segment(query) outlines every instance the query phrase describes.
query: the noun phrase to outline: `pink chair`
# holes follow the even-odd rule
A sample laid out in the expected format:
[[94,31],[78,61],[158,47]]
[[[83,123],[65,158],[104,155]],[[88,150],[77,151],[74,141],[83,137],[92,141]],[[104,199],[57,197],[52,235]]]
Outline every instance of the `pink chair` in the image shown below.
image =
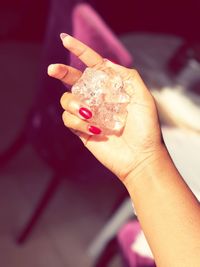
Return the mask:
[[155,263],[153,259],[150,257],[145,256],[141,255],[135,251],[133,249],[134,242],[136,242],[137,236],[140,234],[141,230],[139,222],[137,220],[133,220],[131,221],[126,223],[119,231],[117,235],[117,240],[120,251],[125,265],[123,266],[132,267],[155,267]]
[[[85,3],[83,3],[75,6],[73,10],[72,17],[73,25],[73,36],[80,40],[92,48],[100,54],[105,58],[110,59],[110,60],[126,67],[132,67],[132,56],[124,46],[119,40],[118,38],[105,23],[102,19],[90,5]],[[82,70],[86,67],[84,65],[82,62],[72,55],[71,56],[71,65],[72,65]]]

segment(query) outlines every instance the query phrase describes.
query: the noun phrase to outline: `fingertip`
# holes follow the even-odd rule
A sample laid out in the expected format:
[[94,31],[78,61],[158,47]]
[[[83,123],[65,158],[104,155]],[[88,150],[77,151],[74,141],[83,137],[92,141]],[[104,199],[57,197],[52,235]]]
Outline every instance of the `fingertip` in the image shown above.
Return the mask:
[[62,41],[68,36],[70,35],[66,33],[60,33],[60,38]]
[[48,75],[55,78],[63,80],[62,79],[68,74],[68,70],[67,66],[66,66],[62,64],[51,64],[48,68]]
[[68,113],[65,109],[62,114],[62,120],[65,126],[68,127]]
[[65,33],[61,33],[60,36],[61,42],[62,40],[63,45],[66,49],[70,49],[68,47],[70,46],[71,42],[73,39],[74,38],[70,35]]
[[80,116],[82,116],[80,117],[86,120],[91,119],[93,115],[92,113],[88,108],[84,107],[80,107],[78,111],[79,115]]
[[102,132],[102,130],[98,127],[91,125],[88,127],[89,134],[96,135],[100,135]]
[[53,76],[53,75],[55,71],[55,64],[52,64],[48,66],[47,71],[47,72],[49,76]]
[[57,78],[58,74],[65,72],[65,74],[67,70],[66,66],[65,66],[61,64],[57,63],[58,64],[52,64],[48,66],[48,70],[47,70],[49,75]]
[[65,109],[65,105],[66,99],[70,96],[68,95],[72,93],[66,92],[61,96],[60,100],[60,104],[64,110]]

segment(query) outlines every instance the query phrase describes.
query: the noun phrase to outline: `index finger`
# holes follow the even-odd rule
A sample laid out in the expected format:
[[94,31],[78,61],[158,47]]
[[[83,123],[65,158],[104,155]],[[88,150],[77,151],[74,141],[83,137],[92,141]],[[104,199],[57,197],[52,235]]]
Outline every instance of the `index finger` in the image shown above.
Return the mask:
[[75,38],[67,34],[63,33],[62,32],[60,36],[64,46],[67,49],[80,59],[81,61],[89,67],[92,67],[98,64],[103,62],[103,58],[96,52],[92,49]]

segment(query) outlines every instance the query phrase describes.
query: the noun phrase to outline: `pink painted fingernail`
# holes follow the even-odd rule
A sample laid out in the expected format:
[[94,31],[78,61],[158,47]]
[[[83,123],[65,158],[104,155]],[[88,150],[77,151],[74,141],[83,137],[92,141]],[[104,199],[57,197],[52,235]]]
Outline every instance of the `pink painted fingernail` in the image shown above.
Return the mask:
[[60,36],[61,40],[64,40],[65,37],[69,35],[65,33],[61,33]]
[[101,133],[102,132],[101,129],[97,128],[99,127],[93,126],[89,126],[88,130],[90,131],[88,132],[92,132],[90,133],[97,135]]
[[88,109],[83,107],[79,109],[79,113],[82,117],[86,119],[90,119],[92,116],[92,112]]

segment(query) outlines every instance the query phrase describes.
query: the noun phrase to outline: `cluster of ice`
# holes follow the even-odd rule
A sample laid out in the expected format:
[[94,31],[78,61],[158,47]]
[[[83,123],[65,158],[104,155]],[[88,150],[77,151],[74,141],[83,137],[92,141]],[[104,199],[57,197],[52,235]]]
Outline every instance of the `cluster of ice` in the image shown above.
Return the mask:
[[122,79],[119,74],[113,71],[109,72],[98,70],[91,68],[86,68],[82,76],[72,88],[72,93],[79,96],[79,98],[89,106],[94,116],[89,121],[96,125],[102,129],[107,130],[107,132],[120,131],[124,126],[127,114],[127,110],[126,109],[127,105],[130,101],[130,97],[126,93],[124,89],[124,84]]

